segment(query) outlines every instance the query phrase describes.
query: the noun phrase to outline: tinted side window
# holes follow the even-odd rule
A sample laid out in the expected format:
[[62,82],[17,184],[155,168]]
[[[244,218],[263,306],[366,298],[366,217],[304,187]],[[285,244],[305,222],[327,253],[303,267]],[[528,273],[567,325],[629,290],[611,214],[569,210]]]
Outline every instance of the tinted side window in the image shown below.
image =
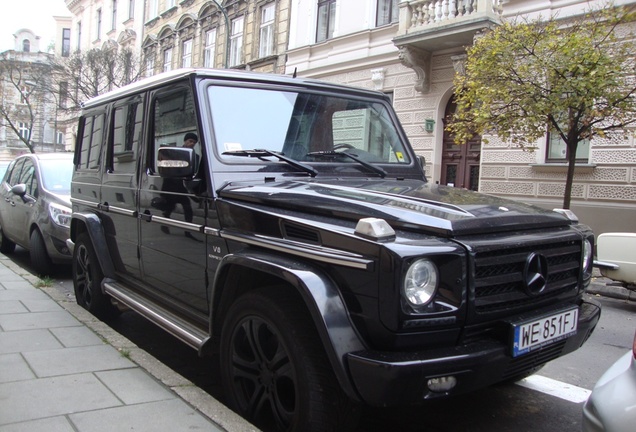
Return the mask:
[[37,182],[35,176],[35,167],[33,163],[30,159],[26,159],[23,166],[18,183],[24,183],[26,186],[26,194],[33,196],[37,196]]
[[14,164],[10,174],[7,178],[7,183],[8,181],[9,185],[14,186],[19,183],[20,176],[22,168],[24,164],[24,158],[18,160]]
[[[157,97],[154,102],[154,145],[155,153],[153,163],[153,168],[155,167],[156,155],[159,148],[165,146],[179,146],[183,145],[185,135],[190,132],[197,134],[197,128],[195,108],[192,93],[189,88],[182,88],[177,91]],[[195,150],[200,157],[200,146],[196,146]]]
[[134,173],[135,169],[142,129],[143,105],[138,101],[119,107],[114,110],[113,122],[112,161],[112,168],[115,173]]
[[83,128],[82,139],[79,145],[80,156],[79,167],[82,168],[97,169],[99,165],[100,151],[103,138],[103,134],[104,114],[99,114],[92,116],[87,116],[82,119],[83,123]]

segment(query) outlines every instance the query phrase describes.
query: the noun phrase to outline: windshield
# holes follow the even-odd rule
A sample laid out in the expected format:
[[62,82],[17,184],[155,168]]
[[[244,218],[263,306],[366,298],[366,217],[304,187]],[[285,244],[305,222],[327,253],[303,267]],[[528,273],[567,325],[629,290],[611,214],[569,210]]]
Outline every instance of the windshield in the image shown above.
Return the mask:
[[387,164],[407,164],[411,162],[401,142],[386,107],[380,103],[362,100],[287,91],[215,86],[208,89],[218,153],[227,158],[240,156],[239,152],[251,150],[268,150],[302,162],[323,162],[343,164],[357,164],[356,158],[338,157],[333,152],[348,152],[364,162]]
[[44,160],[40,159],[40,167],[42,174],[42,181],[44,188],[52,192],[60,194],[69,194],[73,171],[73,163],[72,159],[58,159]]

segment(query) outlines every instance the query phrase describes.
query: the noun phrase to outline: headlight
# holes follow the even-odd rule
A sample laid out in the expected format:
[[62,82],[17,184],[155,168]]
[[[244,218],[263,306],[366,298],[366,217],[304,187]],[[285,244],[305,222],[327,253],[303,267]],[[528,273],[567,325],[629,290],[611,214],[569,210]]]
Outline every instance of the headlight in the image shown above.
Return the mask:
[[403,287],[403,293],[405,298],[412,307],[417,308],[427,305],[433,298],[437,289],[439,277],[437,268],[433,262],[428,259],[421,259],[414,262],[409,268],[406,274]]
[[55,224],[66,227],[70,227],[70,224],[72,211],[70,208],[60,205],[53,203],[49,203],[49,214],[51,219]]
[[582,267],[584,272],[589,272],[591,268],[592,261],[593,255],[593,249],[591,241],[587,238],[583,243],[583,258]]

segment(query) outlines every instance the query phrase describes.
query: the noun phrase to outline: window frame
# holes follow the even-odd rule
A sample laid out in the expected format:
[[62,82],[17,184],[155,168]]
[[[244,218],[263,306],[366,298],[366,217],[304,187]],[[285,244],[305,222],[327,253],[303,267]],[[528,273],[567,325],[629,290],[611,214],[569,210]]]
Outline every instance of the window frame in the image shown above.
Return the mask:
[[[261,16],[259,34],[259,58],[267,57],[272,55],[274,51],[275,40],[275,34],[274,32],[276,16],[276,3],[273,2],[262,6],[261,11]],[[272,15],[270,17],[265,15]]]
[[[546,136],[545,161],[546,164],[559,164],[568,163],[567,154],[567,145],[559,135],[555,132],[548,129]],[[577,147],[577,156],[574,161],[577,163],[588,163],[590,157],[591,143],[589,139],[581,140]],[[559,143],[565,147],[565,152],[562,157],[553,157],[552,146]],[[558,143],[552,139],[555,135],[559,138]],[[587,155],[580,153],[582,152],[588,153]]]
[[61,53],[62,57],[68,57],[70,56],[71,44],[71,29],[69,28],[63,28],[62,31],[62,46]]
[[[322,42],[333,38],[335,31],[335,20],[337,0],[318,0],[317,7],[316,34],[316,42]],[[320,25],[324,18],[326,26]],[[322,14],[324,10],[326,13]]]
[[377,0],[376,5],[376,27],[387,25],[397,22],[399,18],[399,11],[398,0]]
[[[204,58],[204,67],[214,67],[214,58],[216,54],[216,48],[217,28],[215,27],[210,29],[205,32]],[[210,38],[211,34],[214,37]]]
[[163,72],[167,72],[171,70],[172,70],[172,59],[173,49],[174,48],[170,47],[163,50]]
[[230,24],[231,25],[230,44],[230,61],[228,66],[233,66],[240,65],[243,55],[243,38],[245,18],[244,16],[239,16],[232,20]]
[[187,68],[192,66],[192,57],[193,39],[188,39],[183,41],[182,46],[182,52],[181,67]]

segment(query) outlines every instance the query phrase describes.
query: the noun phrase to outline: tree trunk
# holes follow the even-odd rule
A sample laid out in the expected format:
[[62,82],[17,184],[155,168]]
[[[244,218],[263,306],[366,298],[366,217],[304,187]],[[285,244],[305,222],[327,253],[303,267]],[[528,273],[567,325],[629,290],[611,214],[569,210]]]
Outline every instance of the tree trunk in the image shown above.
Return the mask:
[[577,141],[567,143],[567,157],[568,165],[563,202],[563,209],[570,209],[571,197],[575,167],[576,157],[576,153],[578,145],[578,139]]

